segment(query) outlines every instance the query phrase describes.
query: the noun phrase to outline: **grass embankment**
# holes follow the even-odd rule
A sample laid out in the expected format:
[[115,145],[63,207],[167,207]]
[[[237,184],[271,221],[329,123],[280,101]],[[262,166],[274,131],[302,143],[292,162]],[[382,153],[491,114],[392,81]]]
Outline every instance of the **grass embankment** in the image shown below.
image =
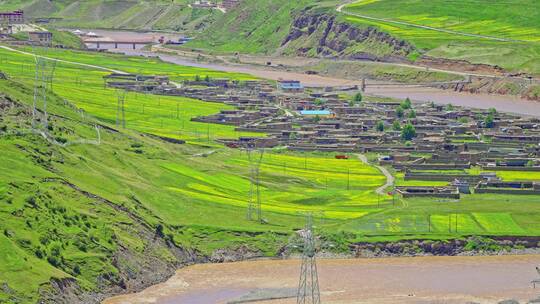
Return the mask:
[[[0,293],[0,300],[20,299],[23,303],[36,301],[39,287],[47,291],[50,278],[75,278],[84,289],[97,289],[106,277],[106,284],[118,284],[127,272],[139,275],[141,268],[156,269],[151,259],[173,263],[175,259],[170,247],[156,245],[156,236],[208,257],[217,249],[235,249],[242,247],[270,256],[286,243],[293,230],[303,227],[303,218],[296,213],[302,210],[323,211],[327,219],[317,227],[344,244],[353,240],[371,239],[390,240],[404,238],[449,238],[469,234],[494,235],[540,235],[540,210],[537,197],[526,197],[483,195],[466,196],[459,202],[446,202],[429,199],[403,200],[377,196],[373,191],[384,183],[384,177],[377,170],[355,159],[335,160],[332,154],[268,152],[261,166],[261,185],[263,216],[269,223],[265,225],[245,220],[249,188],[249,170],[246,156],[239,151],[222,147],[205,138],[192,135],[205,124],[189,123],[190,117],[215,113],[224,106],[189,99],[143,95],[127,97],[127,129],[116,132],[101,129],[101,145],[77,144],[62,147],[49,144],[40,136],[30,134],[30,106],[33,101],[33,57],[1,50],[0,69],[8,74],[9,80],[0,80],[0,91],[16,100],[19,105],[2,109],[0,130],[0,232],[0,273],[0,281],[8,284]],[[59,62],[52,90],[48,89],[48,110],[51,115],[50,131],[59,141],[71,143],[81,139],[96,140],[95,122],[113,126],[116,114],[116,92],[103,87],[102,76],[108,73],[101,70]],[[167,74],[177,80],[212,71],[170,65],[149,59],[90,53],[54,50],[47,55],[128,71],[150,74]],[[197,145],[172,145],[141,135],[139,131],[184,138]],[[234,136],[233,127],[209,125],[215,136]],[[86,117],[64,104],[64,99],[86,110]],[[446,220],[452,221],[453,214],[458,214],[457,229],[447,227]],[[182,107],[182,117],[175,117],[177,103]],[[246,76],[220,73],[222,77],[242,78]],[[186,131],[178,133],[177,127],[183,123]]]
[[352,16],[344,16],[347,21],[363,26],[375,26],[395,36],[411,42],[417,47],[427,51],[427,55],[444,58],[469,60],[474,63],[482,63],[501,66],[510,70],[519,70],[539,74],[540,70],[540,63],[537,59],[540,53],[540,27],[537,21],[540,17],[540,4],[534,0],[524,1],[512,0],[499,3],[487,0],[467,2],[457,2],[438,0],[428,2],[415,0],[401,1],[398,6],[394,1],[381,0],[377,1],[362,1],[348,5],[343,9],[348,12],[374,17],[465,33],[489,36],[521,41],[504,42],[436,31],[381,21],[370,20]]
[[[80,37],[70,32],[52,29],[46,29],[53,34],[52,39],[52,46],[61,46],[65,48],[78,49],[84,48],[85,46]],[[12,35],[13,38],[26,41],[29,40],[28,32],[19,32]]]

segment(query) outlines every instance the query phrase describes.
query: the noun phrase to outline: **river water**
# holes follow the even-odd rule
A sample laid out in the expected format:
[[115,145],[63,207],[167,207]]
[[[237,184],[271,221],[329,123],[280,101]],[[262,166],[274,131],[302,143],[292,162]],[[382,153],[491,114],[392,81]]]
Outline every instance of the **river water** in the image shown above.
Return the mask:
[[[485,303],[496,303],[505,299],[515,299],[523,303],[540,296],[540,288],[534,290],[530,281],[540,278],[534,267],[540,265],[540,256],[536,255],[522,256],[443,257],[420,257],[365,259],[326,259],[318,261],[319,278],[322,302],[330,304],[433,303],[464,304],[468,302]],[[203,264],[186,267],[177,271],[175,275],[166,282],[151,287],[139,293],[115,297],[105,300],[103,304],[153,303],[162,304],[194,304],[227,303],[240,299],[247,294],[256,290],[269,290],[277,293],[284,289],[286,294],[294,293],[299,278],[300,260],[260,260],[244,262],[217,264]],[[295,298],[290,297],[285,299],[257,301],[264,304],[296,304]]]

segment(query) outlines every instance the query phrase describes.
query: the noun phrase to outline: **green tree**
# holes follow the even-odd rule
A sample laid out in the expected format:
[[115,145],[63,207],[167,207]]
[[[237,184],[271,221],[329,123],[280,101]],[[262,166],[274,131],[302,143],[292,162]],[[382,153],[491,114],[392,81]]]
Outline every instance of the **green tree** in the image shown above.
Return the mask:
[[416,116],[417,116],[415,111],[413,110],[415,109],[411,109],[409,113],[408,114],[408,118],[412,118],[410,119],[416,118]]
[[415,128],[411,123],[407,123],[403,128],[401,134],[401,138],[406,141],[409,141],[416,137],[416,132]]
[[204,79],[206,83],[207,82],[210,82],[210,78],[207,74]]
[[402,130],[401,129],[401,126],[399,121],[397,120],[395,120],[392,125],[393,130],[398,131]]
[[401,108],[405,109],[403,110],[411,109],[412,105],[411,100],[407,97],[401,104]]
[[494,126],[494,118],[493,114],[488,114],[484,119],[484,126],[487,128],[493,128]]
[[396,116],[399,118],[403,118],[404,114],[404,110],[401,106],[397,108],[396,111]]
[[489,114],[495,115],[496,113],[497,115],[497,110],[494,108],[489,108]]
[[362,94],[359,92],[357,93],[353,96],[353,97],[352,101],[356,104],[358,104],[362,102],[363,98]]
[[376,130],[380,132],[383,132],[385,128],[383,121],[378,121],[376,125]]
[[446,107],[446,111],[453,111],[454,110],[454,106],[451,104],[447,104]]
[[195,81],[197,82],[201,81],[201,79],[200,75],[196,74],[198,75],[195,75]]

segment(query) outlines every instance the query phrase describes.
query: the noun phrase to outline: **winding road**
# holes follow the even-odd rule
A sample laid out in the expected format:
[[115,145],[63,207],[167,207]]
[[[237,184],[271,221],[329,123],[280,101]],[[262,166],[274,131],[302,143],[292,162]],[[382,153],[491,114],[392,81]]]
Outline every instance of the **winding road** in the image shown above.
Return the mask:
[[379,170],[386,178],[386,183],[382,186],[376,189],[375,192],[380,195],[385,195],[386,193],[386,189],[393,186],[395,181],[394,177],[385,167],[374,164],[371,164],[367,158],[364,154],[357,154],[358,158],[364,163],[368,165],[373,166]]

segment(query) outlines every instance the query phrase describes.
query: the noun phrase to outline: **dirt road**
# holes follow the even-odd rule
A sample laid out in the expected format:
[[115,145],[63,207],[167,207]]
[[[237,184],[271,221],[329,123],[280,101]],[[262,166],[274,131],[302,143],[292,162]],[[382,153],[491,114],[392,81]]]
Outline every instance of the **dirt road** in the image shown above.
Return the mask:
[[[459,257],[434,257],[365,259],[319,260],[318,267],[322,302],[330,304],[432,303],[494,303],[506,299],[516,299],[523,303],[540,295],[540,291],[533,289],[530,282],[538,277],[534,267],[540,264],[540,256]],[[106,304],[135,304],[139,303],[176,304],[190,304],[227,303],[235,300],[255,290],[290,291],[296,289],[300,268],[300,260],[263,260],[249,262],[197,265],[181,269],[167,282],[153,286],[140,293],[112,298],[102,302]],[[297,302],[293,297],[286,299],[256,302],[268,304],[292,304]]]
[[366,156],[362,154],[358,154],[358,158],[363,162],[366,164],[371,165],[377,168],[386,178],[386,183],[382,186],[376,189],[376,193],[382,195],[386,195],[387,191],[388,188],[393,186],[394,184],[395,179],[392,175],[385,167],[370,163]]

